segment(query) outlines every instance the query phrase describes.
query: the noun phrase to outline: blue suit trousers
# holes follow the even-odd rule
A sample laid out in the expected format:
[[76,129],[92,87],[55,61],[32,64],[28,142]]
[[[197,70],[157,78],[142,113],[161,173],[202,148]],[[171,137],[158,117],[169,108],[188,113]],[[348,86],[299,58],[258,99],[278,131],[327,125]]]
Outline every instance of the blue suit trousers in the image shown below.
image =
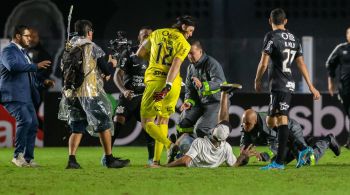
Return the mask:
[[38,122],[36,112],[33,103],[29,102],[23,103],[25,102],[4,102],[3,104],[5,108],[16,120],[16,128],[15,145],[14,158],[18,158],[17,157],[19,153],[24,153],[24,158],[28,161],[34,158],[34,151],[36,135],[38,126]]

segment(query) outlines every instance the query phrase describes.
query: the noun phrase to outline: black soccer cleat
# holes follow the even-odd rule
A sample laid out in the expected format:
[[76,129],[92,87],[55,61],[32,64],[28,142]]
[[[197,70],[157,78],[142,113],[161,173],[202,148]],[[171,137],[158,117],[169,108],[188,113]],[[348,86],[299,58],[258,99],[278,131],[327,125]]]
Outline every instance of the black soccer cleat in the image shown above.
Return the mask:
[[167,164],[168,164],[174,161],[177,154],[179,150],[179,146],[173,143],[172,143],[168,151],[167,156]]
[[108,168],[122,168],[126,166],[130,163],[130,160],[126,159],[127,160],[119,160],[115,158],[113,158],[113,160],[111,162],[107,163],[106,164]]
[[68,163],[66,169],[82,169],[82,168],[78,162],[74,161],[68,161]]
[[130,162],[130,160],[128,159],[123,159],[119,157],[114,157],[115,160],[118,160],[123,162],[127,164],[127,166]]
[[177,139],[177,135],[175,133],[171,133],[173,134],[170,134],[169,139],[170,139],[172,143],[176,143]]
[[341,149],[336,139],[333,134],[328,134],[327,137],[329,139],[330,143],[329,142],[329,147],[333,152],[336,156],[339,156],[341,152]]
[[225,92],[227,93],[231,93],[239,89],[242,89],[242,85],[234,83],[232,84],[221,84],[220,86],[220,90]]

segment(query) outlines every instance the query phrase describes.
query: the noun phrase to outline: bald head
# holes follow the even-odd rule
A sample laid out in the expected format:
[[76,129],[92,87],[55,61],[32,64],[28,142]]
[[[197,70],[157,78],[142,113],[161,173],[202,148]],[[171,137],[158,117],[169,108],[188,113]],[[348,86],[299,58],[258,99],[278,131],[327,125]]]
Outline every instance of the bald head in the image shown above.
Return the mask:
[[257,122],[257,113],[252,109],[248,109],[247,111],[246,109],[242,116],[242,126],[245,132],[250,132],[254,127]]

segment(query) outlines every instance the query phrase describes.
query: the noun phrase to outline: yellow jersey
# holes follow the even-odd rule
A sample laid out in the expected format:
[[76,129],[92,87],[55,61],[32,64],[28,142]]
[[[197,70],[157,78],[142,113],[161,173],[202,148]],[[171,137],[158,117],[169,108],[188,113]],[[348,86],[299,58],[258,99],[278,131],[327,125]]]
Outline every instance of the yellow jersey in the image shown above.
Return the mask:
[[145,82],[155,80],[163,80],[167,78],[168,71],[172,64],[174,58],[177,57],[183,61],[189,53],[190,49],[190,45],[186,39],[183,35],[178,29],[170,28],[166,28],[162,29],[158,29],[151,33],[147,39],[147,43],[143,46],[148,50],[150,54],[149,63],[148,67],[145,73]]

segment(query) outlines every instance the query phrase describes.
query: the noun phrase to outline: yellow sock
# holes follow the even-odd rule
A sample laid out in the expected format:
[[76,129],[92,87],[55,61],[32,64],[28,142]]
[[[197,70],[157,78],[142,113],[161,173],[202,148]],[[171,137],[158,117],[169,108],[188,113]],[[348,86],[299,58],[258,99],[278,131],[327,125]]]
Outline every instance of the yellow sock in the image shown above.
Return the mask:
[[166,146],[167,148],[170,147],[171,143],[170,139],[169,141],[167,137],[167,136],[163,134],[161,128],[158,126],[153,122],[148,122],[146,125],[146,132],[153,138],[157,141],[160,142]]
[[164,146],[161,142],[155,141],[154,154],[153,162],[154,161],[160,161],[161,156],[163,149]]
[[[159,161],[161,157],[162,152],[164,147],[164,144],[160,143],[162,142],[156,141],[155,144],[154,158],[153,160],[155,161]],[[167,137],[168,133],[168,125],[164,125],[166,124],[162,125],[158,125],[158,126],[160,129],[163,135]]]
[[[165,137],[168,137],[168,125],[166,124],[163,124],[159,125],[159,126],[162,132]],[[168,139],[167,138],[168,142],[163,144],[166,145],[164,146],[168,149],[170,146],[172,142]]]

